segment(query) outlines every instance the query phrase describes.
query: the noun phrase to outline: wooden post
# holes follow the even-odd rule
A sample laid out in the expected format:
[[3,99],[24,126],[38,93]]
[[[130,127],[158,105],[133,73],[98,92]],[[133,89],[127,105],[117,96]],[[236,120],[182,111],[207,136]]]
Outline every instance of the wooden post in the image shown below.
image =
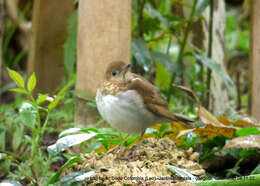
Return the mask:
[[[76,123],[84,124],[95,123],[96,121],[96,109],[88,106],[86,99],[90,100],[94,99],[95,94],[99,84],[103,80],[105,68],[106,68],[107,64],[115,60],[121,60],[129,62],[130,52],[131,30],[131,0],[79,0],[78,40],[77,79],[76,92],[80,92],[78,95],[79,98],[77,102],[75,119]],[[83,94],[88,95],[87,98],[83,96]]]
[[63,56],[63,44],[66,37],[68,24],[68,20],[74,8],[74,0],[36,0],[33,7],[32,36],[30,45],[28,66],[27,70],[29,75],[30,74],[35,71],[37,79],[37,89],[43,92],[53,92],[61,82],[64,73]]
[[250,45],[251,49],[250,56],[250,91],[249,108],[250,112],[254,118],[260,121],[260,97],[259,99],[260,91],[260,37],[259,33],[260,31],[259,27],[260,23],[260,14],[259,10],[260,6],[260,1],[258,0],[252,0],[251,9],[252,7],[251,20],[251,41]]

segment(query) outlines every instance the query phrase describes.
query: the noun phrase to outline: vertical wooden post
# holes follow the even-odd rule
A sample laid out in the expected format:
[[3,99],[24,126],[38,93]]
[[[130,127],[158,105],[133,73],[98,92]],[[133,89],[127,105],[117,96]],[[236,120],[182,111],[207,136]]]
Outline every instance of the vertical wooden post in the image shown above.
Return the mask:
[[260,1],[258,0],[252,0],[251,9],[252,7],[251,20],[251,41],[250,45],[251,49],[250,56],[250,96],[250,101],[249,106],[250,112],[254,118],[260,121],[260,97],[259,99],[260,91],[260,34],[259,36],[260,29],[259,27],[260,23],[260,14],[259,10],[260,6]]
[[[80,0],[79,3],[78,40],[77,79],[76,88],[77,92],[83,92],[88,95],[87,99],[90,100],[94,98],[98,86],[103,79],[105,69],[107,64],[115,60],[121,60],[129,62],[130,52],[131,30],[131,0]],[[88,107],[87,101],[82,100],[82,94],[78,94],[79,99],[76,108],[76,112],[75,119],[76,123],[87,124],[95,122],[96,109]]]
[[53,92],[57,87],[60,83],[62,79],[64,71],[63,64],[63,44],[66,37],[68,24],[68,20],[74,8],[74,0],[38,0],[34,1],[33,14],[32,36],[30,45],[28,66],[27,70],[29,74],[35,71],[37,79],[37,89],[43,92]]

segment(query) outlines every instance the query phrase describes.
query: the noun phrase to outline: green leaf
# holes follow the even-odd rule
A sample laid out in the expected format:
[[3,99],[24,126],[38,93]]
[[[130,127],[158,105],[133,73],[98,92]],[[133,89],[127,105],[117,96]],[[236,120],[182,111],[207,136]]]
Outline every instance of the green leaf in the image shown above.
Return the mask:
[[159,13],[161,12],[159,12],[155,9],[154,9],[150,3],[147,3],[146,6],[147,13],[151,16],[156,18],[167,28],[171,27],[169,25],[169,24],[168,20]]
[[36,99],[37,104],[41,104],[42,103],[47,99],[48,95],[49,94],[42,94],[44,95],[40,95],[37,99],[37,101]]
[[34,89],[36,85],[36,80],[35,73],[33,72],[29,79],[27,83],[27,88],[29,92],[32,92]]
[[19,114],[19,118],[20,118],[22,123],[27,126],[31,128],[33,128],[36,122],[36,111],[33,106],[29,103],[23,103],[23,104],[19,110],[20,116]]
[[192,181],[196,181],[197,179],[197,178],[187,171],[185,170],[172,165],[166,165],[167,168],[174,173],[176,173],[182,178],[186,179],[186,180],[188,179]]
[[196,5],[194,16],[196,17],[201,15],[204,11],[210,4],[210,1],[212,0],[198,0],[197,4]]
[[97,135],[97,133],[92,132],[90,133],[83,133],[70,135],[63,137],[59,139],[58,139],[56,143],[50,146],[48,146],[48,152],[52,154],[56,154],[62,151],[63,151],[69,147],[76,145],[77,145],[90,139]]
[[237,136],[241,137],[251,135],[255,135],[260,134],[260,129],[256,128],[240,128],[242,129],[238,129],[235,133],[236,136],[239,137]]
[[258,164],[258,166],[252,171],[250,175],[256,174],[260,174],[260,164]]
[[59,138],[61,137],[65,137],[64,136],[77,133],[81,131],[81,128],[70,128],[68,129],[67,129],[63,131],[59,134]]
[[63,93],[73,85],[73,82],[70,82],[60,90],[54,100],[54,101],[51,102],[48,106],[48,108],[50,111],[54,109],[57,105],[62,97]]
[[89,153],[101,147],[102,145],[102,143],[101,142],[97,142],[95,143],[94,143],[90,145],[88,145],[88,149],[83,153]]
[[11,78],[16,84],[18,86],[22,88],[25,88],[25,85],[23,77],[17,72],[11,69],[7,68],[8,72],[8,73]]
[[147,71],[149,70],[152,60],[150,53],[150,52],[146,46],[146,44],[144,40],[140,39],[133,39],[131,45],[131,50],[138,63],[143,67],[144,67],[144,70]]
[[170,81],[170,77],[168,73],[162,65],[158,63],[156,63],[156,79],[155,77],[156,84],[157,86],[166,90],[167,90],[169,86],[171,79]]
[[66,72],[70,75],[73,74],[73,73],[75,69],[76,56],[77,42],[77,28],[78,12],[76,9],[72,14],[69,19],[69,24],[68,22],[69,27],[68,36],[66,41],[64,45],[64,64]]
[[26,94],[27,96],[28,93],[25,89],[21,88],[12,88],[14,89],[9,89],[9,91],[18,92],[19,93]]
[[73,164],[82,160],[82,158],[75,156],[77,157],[73,157],[68,160],[54,175],[50,177],[47,183],[47,185],[52,184],[53,184],[58,181],[61,174],[64,169],[72,165]]
[[173,72],[180,73],[184,70],[183,69],[179,64],[173,62],[170,56],[166,54],[157,52],[151,52],[152,59],[157,62],[164,66],[168,72]]
[[221,66],[221,65],[217,63],[211,59],[204,56],[198,55],[194,53],[193,52],[194,57],[204,65],[213,71],[215,71],[222,79],[226,87],[234,98],[236,94],[236,92],[234,88],[235,87],[233,82],[230,77],[226,72]]
[[12,146],[14,150],[17,150],[20,145],[23,141],[24,133],[24,126],[20,125],[21,126],[17,125],[16,124],[15,130],[13,134],[12,142]]
[[87,179],[95,174],[95,170],[92,170],[88,171],[80,171],[74,172],[61,178],[59,182],[58,181],[58,185],[67,186],[71,186],[82,185],[83,182]]

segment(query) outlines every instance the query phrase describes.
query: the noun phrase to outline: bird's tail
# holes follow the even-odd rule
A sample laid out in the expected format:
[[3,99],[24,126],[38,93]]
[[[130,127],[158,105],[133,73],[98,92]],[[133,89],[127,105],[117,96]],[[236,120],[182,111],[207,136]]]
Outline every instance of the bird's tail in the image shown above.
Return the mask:
[[174,113],[175,118],[176,116],[177,121],[179,121],[186,124],[192,124],[194,121],[190,119],[183,115]]

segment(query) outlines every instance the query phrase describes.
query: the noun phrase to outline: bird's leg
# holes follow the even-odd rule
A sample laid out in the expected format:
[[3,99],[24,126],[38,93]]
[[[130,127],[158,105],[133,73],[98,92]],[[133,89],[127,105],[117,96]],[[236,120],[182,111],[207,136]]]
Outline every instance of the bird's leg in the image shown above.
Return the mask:
[[126,141],[130,134],[128,134],[117,146],[107,152],[108,153],[116,153],[120,148],[122,144]]
[[138,150],[139,144],[140,144],[145,133],[145,129],[141,134],[141,135],[136,145],[136,149],[129,154],[129,159],[134,160],[136,157],[136,151]]

